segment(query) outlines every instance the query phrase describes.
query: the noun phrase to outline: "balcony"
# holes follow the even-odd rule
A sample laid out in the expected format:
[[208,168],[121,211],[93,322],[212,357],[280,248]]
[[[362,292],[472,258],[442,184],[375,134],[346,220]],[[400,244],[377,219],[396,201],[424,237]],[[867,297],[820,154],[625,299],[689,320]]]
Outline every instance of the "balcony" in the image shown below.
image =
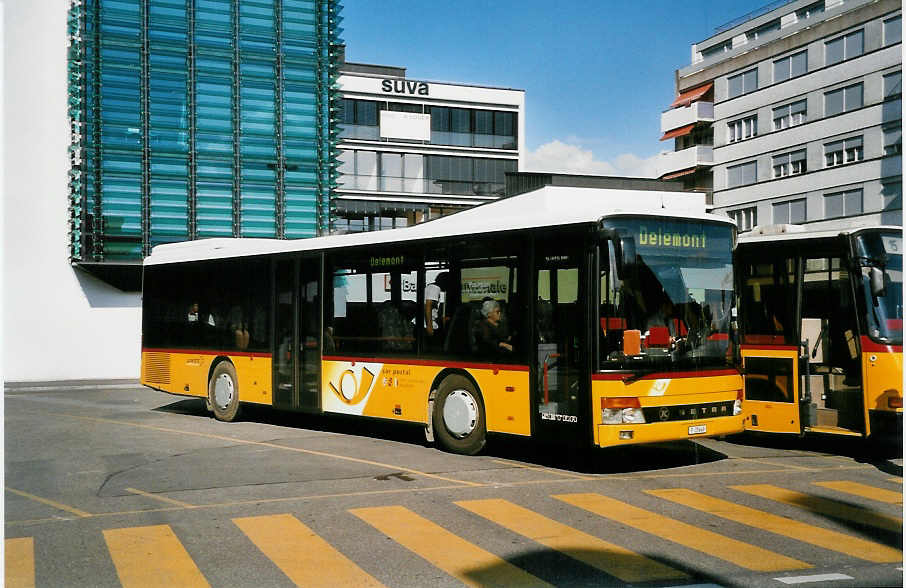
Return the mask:
[[661,133],[665,133],[671,130],[676,129],[691,124],[701,122],[714,122],[714,104],[710,102],[699,101],[691,104],[685,107],[671,109],[662,113],[661,118]]
[[693,169],[697,167],[710,167],[714,164],[713,147],[709,145],[697,145],[680,151],[662,152],[658,160],[657,173],[659,177],[686,169]]

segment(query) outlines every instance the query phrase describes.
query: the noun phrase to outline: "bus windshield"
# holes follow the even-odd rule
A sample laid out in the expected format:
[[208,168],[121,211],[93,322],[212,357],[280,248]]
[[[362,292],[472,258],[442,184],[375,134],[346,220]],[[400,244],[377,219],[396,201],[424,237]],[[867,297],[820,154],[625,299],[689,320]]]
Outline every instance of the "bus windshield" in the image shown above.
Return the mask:
[[734,228],[728,225],[692,220],[646,218],[640,219],[619,218],[602,221],[602,234],[608,238],[600,243],[600,369],[637,371],[693,369],[709,366],[727,365],[733,291],[732,251]]
[[856,236],[856,249],[861,270],[861,288],[865,295],[867,334],[875,341],[881,343],[901,345],[903,329],[903,289],[902,238],[901,234],[873,232]]

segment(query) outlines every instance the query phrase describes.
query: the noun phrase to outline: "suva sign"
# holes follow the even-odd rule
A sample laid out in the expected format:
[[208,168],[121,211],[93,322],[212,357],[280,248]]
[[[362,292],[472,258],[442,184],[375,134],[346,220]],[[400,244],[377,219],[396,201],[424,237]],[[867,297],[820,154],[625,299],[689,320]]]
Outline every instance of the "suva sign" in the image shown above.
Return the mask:
[[424,82],[404,80],[397,80],[383,79],[381,85],[382,91],[386,93],[394,93],[429,96],[428,84]]

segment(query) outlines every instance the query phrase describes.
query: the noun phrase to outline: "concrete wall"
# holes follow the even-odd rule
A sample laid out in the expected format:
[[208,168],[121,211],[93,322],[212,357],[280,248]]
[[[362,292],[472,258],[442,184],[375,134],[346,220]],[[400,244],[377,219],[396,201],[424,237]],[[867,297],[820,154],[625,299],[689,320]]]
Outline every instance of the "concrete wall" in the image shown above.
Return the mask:
[[140,294],[124,293],[69,265],[68,213],[69,125],[67,115],[67,0],[18,0],[0,3],[3,14],[2,82],[3,124],[3,214],[2,237],[3,263],[3,361],[2,374],[4,381],[31,381],[108,378],[139,378],[140,363]]

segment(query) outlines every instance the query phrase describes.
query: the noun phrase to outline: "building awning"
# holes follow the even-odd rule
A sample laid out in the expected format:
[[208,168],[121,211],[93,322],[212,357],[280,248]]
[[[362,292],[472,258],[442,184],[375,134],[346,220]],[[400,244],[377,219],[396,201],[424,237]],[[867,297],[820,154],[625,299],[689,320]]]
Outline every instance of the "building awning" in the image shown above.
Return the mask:
[[681,106],[686,106],[699,99],[700,98],[713,88],[713,82],[708,82],[708,83],[686,91],[679,94],[672,104],[671,103],[670,108],[675,108]]
[[695,167],[679,171],[664,175],[659,179],[664,180],[668,180],[673,179],[695,173],[696,169]]
[[686,135],[690,133],[695,125],[695,123],[693,123],[667,132],[659,139],[662,141],[673,138]]

